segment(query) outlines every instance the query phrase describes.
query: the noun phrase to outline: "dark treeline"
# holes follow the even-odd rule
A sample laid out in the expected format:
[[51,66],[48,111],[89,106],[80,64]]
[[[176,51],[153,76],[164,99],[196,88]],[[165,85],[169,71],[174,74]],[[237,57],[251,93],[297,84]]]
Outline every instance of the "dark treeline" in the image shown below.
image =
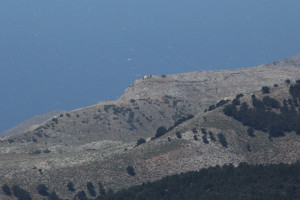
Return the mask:
[[226,200],[253,200],[257,199],[272,200],[285,200],[300,199],[300,162],[290,165],[285,164],[258,165],[250,165],[243,163],[236,168],[232,165],[226,165],[222,167],[211,167],[195,172],[190,172],[178,175],[169,176],[155,182],[129,188],[129,189],[120,191],[116,193],[98,197],[97,200],[130,200],[134,199],[139,200],[197,200],[201,199],[210,200],[215,200],[219,199]]
[[[231,164],[222,166],[210,167],[206,169],[169,176],[154,182],[132,187],[128,189],[124,189],[115,193],[111,190],[106,191],[100,181],[97,191],[91,182],[87,182],[87,191],[81,190],[76,193],[70,183],[68,183],[68,188],[71,188],[74,193],[74,200],[134,200],[197,200],[201,199],[210,200],[254,200],[258,199],[271,200],[295,200],[300,198],[300,162],[292,164],[279,164],[257,165],[251,165],[243,163],[236,167]],[[14,185],[11,189],[6,185],[2,185],[2,192],[11,197],[14,196],[19,200],[31,200],[30,194],[18,186]],[[49,189],[39,186],[38,189],[41,199],[54,200],[63,200],[53,192],[47,194],[43,192]],[[91,196],[98,196],[89,199],[87,193]]]
[[[289,132],[294,131],[298,134],[300,134],[300,115],[299,111],[300,105],[300,83],[296,83],[295,85],[291,85],[289,91],[292,97],[292,98],[283,101],[281,106],[280,102],[275,99],[268,96],[264,96],[262,100],[257,99],[255,95],[252,95],[252,102],[253,108],[249,107],[246,102],[241,103],[238,97],[233,100],[230,104],[225,106],[223,110],[226,115],[232,117],[237,120],[241,122],[245,125],[257,130],[268,132],[270,137],[275,137],[284,136],[285,132]],[[265,88],[262,92],[266,94]]]

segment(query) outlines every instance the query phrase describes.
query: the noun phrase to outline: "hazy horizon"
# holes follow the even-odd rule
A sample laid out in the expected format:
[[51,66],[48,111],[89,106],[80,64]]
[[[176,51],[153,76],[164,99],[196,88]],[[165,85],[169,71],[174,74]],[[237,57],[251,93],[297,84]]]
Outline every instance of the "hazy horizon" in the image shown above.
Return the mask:
[[240,1],[234,0],[222,1],[192,0],[184,2],[177,0],[169,0],[161,1],[155,0],[101,1],[59,0],[47,1],[34,0],[28,1],[20,1],[2,0],[0,4],[0,89],[1,93],[0,102],[0,132],[36,115],[57,110],[70,110],[91,105],[104,100],[113,100],[121,96],[126,88],[136,79],[145,74],[170,74],[204,70],[223,70],[250,67],[293,56],[300,53],[300,29],[299,25],[300,15],[300,1],[293,0],[287,1],[278,0],[252,1]]

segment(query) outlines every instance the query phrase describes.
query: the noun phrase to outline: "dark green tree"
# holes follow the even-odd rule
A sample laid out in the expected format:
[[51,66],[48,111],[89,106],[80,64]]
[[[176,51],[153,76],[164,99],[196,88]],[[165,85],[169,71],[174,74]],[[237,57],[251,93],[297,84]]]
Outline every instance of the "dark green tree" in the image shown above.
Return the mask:
[[182,137],[181,133],[178,131],[176,133],[177,138],[181,139]]
[[270,92],[270,88],[267,86],[263,86],[261,90],[263,94],[271,93]]
[[254,132],[254,128],[250,127],[247,129],[247,131],[248,135],[252,137],[255,137]]
[[223,147],[227,148],[228,146],[228,144],[226,138],[223,133],[219,133],[218,136],[219,141]]
[[37,188],[38,193],[42,196],[48,196],[49,194],[48,189],[45,184],[39,184]]
[[137,140],[137,144],[136,145],[138,146],[144,143],[146,143],[146,140],[143,138],[141,138]]
[[74,186],[72,182],[68,182],[67,185],[68,190],[72,192],[74,192],[75,191]]
[[55,193],[57,192],[52,191],[54,192],[51,192],[48,196],[48,200],[61,200],[57,194]]
[[216,139],[213,133],[214,132],[208,131],[209,135],[211,141],[216,141]]
[[193,135],[194,140],[198,141],[198,139],[197,135]]
[[207,139],[207,135],[203,135],[202,137],[202,141],[206,144],[210,143],[209,142]]
[[32,199],[28,192],[18,186],[19,185],[14,185],[12,188],[12,189],[14,196],[18,198],[18,200],[32,200]]
[[135,176],[135,172],[133,166],[128,166],[126,169],[127,173],[132,176]]
[[163,126],[160,126],[157,130],[155,136],[155,138],[158,138],[162,136],[167,133],[167,129]]
[[2,191],[3,191],[5,195],[10,196],[12,195],[11,191],[8,185],[4,184],[2,187]]
[[101,182],[100,180],[98,183],[99,191],[100,196],[101,195],[105,195],[106,193],[105,188],[104,188],[102,183]]
[[93,185],[92,182],[88,182],[87,185],[87,189],[89,193],[92,197],[95,197],[96,195],[96,193]]
[[74,200],[88,200],[87,196],[86,195],[85,191],[81,190],[83,191],[80,191],[75,195]]

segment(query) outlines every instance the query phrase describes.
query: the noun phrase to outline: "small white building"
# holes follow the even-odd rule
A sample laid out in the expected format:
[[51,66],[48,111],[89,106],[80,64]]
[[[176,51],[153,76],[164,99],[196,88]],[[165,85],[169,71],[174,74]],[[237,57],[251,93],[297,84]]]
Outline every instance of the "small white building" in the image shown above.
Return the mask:
[[144,75],[144,79],[152,78],[152,75]]

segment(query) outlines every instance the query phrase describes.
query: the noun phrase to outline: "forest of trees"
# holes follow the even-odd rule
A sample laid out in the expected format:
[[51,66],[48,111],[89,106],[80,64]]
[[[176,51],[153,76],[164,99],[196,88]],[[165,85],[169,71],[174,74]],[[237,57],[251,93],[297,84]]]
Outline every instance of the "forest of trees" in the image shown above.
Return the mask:
[[[119,191],[115,193],[111,190],[106,192],[101,182],[98,183],[99,189],[97,193],[91,181],[87,183],[87,191],[81,190],[74,194],[74,199],[81,200],[90,200],[94,199],[99,200],[183,200],[197,200],[201,199],[210,200],[251,200],[255,199],[274,200],[295,200],[300,198],[300,162],[292,164],[279,164],[257,165],[251,165],[243,163],[236,167],[231,164],[227,165],[204,168],[198,171],[194,171],[185,173],[168,176],[162,179],[151,183],[147,183]],[[2,192],[13,199],[13,196],[20,200],[30,200],[31,198],[28,192],[16,185],[11,188],[7,185],[2,185]],[[52,200],[61,200],[55,192],[50,192],[45,199]],[[99,196],[92,198],[88,198],[87,192],[92,196]],[[38,189],[45,190],[45,186],[39,186]],[[42,193],[41,199],[46,194]]]
[[190,172],[178,175],[169,176],[155,182],[129,188],[129,189],[120,191],[116,193],[96,198],[99,200],[130,200],[134,199],[139,200],[197,200],[201,199],[210,200],[215,200],[219,199],[224,200],[251,200],[255,199],[274,200],[286,200],[299,199],[300,195],[300,162],[290,165],[286,164],[257,165],[250,165],[243,163],[235,168],[232,164],[221,167],[220,166],[212,167],[195,172]]
[[241,122],[246,126],[248,126],[254,129],[269,133],[269,137],[275,137],[284,136],[285,132],[289,132],[294,131],[298,134],[300,134],[300,111],[299,113],[300,105],[300,83],[296,83],[295,85],[291,85],[289,91],[292,98],[283,101],[281,106],[280,102],[275,99],[268,96],[264,96],[261,100],[257,99],[255,95],[252,95],[252,102],[253,108],[250,108],[246,102],[241,103],[238,97],[232,101],[232,103],[225,106],[223,110],[224,114],[232,117],[237,120]]

